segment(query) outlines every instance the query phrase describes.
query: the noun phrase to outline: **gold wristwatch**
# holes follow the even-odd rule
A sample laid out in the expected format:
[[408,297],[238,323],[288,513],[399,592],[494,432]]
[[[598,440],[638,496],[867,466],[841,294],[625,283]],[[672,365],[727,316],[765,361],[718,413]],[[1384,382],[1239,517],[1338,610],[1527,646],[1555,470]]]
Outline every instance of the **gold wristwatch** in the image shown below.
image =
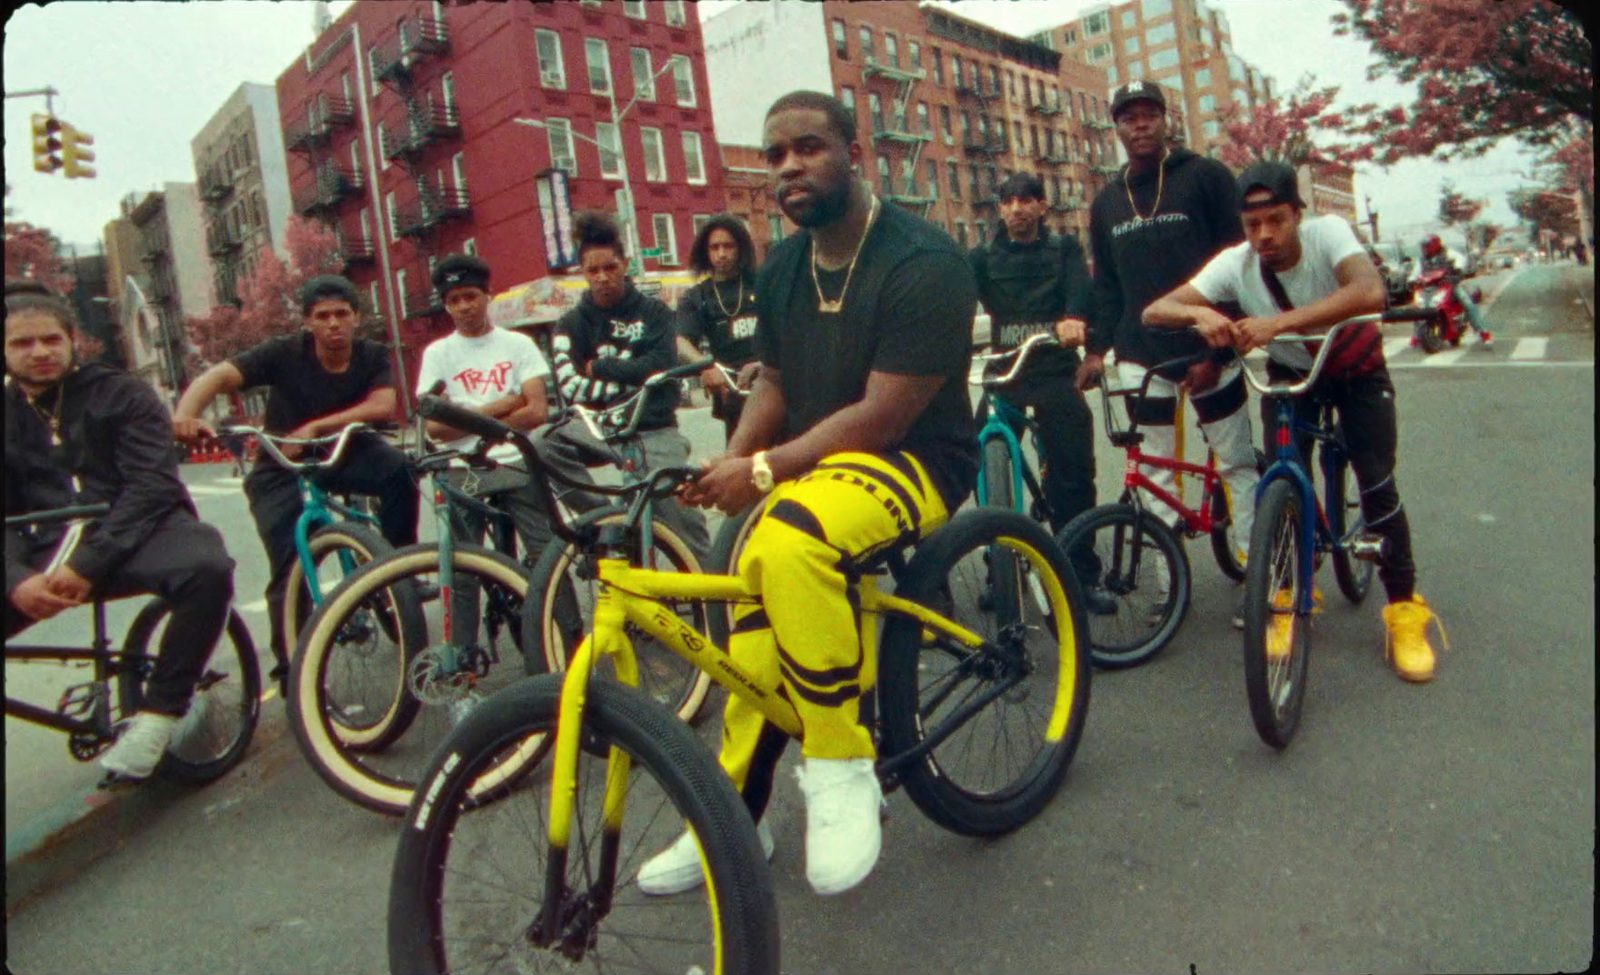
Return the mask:
[[767,451],[763,450],[752,455],[752,469],[751,480],[754,486],[764,494],[771,492],[775,485],[775,479],[771,468],[767,460]]

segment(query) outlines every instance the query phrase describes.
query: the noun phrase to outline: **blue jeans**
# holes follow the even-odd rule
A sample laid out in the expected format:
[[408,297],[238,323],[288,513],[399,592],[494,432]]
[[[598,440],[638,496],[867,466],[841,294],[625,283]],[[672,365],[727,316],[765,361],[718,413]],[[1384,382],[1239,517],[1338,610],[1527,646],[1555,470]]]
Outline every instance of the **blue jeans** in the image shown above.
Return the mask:
[[1485,331],[1480,310],[1472,299],[1469,292],[1462,283],[1458,283],[1453,286],[1453,292],[1457,300],[1461,303],[1465,310],[1471,327],[1481,335]]

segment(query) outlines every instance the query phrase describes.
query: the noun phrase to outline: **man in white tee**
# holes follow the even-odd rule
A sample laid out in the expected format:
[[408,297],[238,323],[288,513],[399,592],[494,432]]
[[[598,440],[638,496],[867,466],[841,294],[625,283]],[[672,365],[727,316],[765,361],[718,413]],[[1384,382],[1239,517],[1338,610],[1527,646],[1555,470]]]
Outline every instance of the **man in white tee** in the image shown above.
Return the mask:
[[[552,371],[533,339],[519,332],[492,327],[488,317],[490,267],[472,255],[450,255],[436,266],[431,279],[456,329],[428,345],[423,352],[416,385],[419,397],[443,380],[445,397],[455,404],[466,406],[526,432],[545,422],[547,410],[546,379]],[[512,444],[499,444],[487,456],[504,466],[488,471],[451,471],[453,485],[469,484],[475,497],[487,497],[512,516],[527,559],[536,559],[551,538],[550,517],[542,489],[527,476],[519,450]],[[459,541],[476,543],[484,536],[485,524],[481,514],[457,508],[452,510],[452,535]],[[479,438],[431,419],[426,426],[427,437],[450,448],[471,449]]]
[[[1239,179],[1246,242],[1220,252],[1189,282],[1148,306],[1142,320],[1151,326],[1193,327],[1213,348],[1235,347],[1241,354],[1266,345],[1278,334],[1322,332],[1346,318],[1383,311],[1386,286],[1347,222],[1335,216],[1305,217],[1294,170],[1285,164],[1264,162],[1248,167]],[[1425,629],[1436,617],[1416,591],[1409,527],[1394,479],[1397,433],[1394,389],[1383,360],[1381,332],[1372,324],[1343,329],[1317,383],[1308,396],[1334,405],[1361,491],[1361,506],[1368,529],[1384,539],[1378,571],[1389,601],[1383,612],[1393,665],[1401,678],[1421,683],[1432,679],[1436,659]],[[1239,303],[1247,317],[1234,322],[1214,307],[1229,300]],[[1294,370],[1274,359],[1267,368],[1274,380],[1293,379]],[[1267,444],[1276,440],[1276,414],[1265,415]],[[1309,463],[1309,443],[1299,444],[1301,455]]]

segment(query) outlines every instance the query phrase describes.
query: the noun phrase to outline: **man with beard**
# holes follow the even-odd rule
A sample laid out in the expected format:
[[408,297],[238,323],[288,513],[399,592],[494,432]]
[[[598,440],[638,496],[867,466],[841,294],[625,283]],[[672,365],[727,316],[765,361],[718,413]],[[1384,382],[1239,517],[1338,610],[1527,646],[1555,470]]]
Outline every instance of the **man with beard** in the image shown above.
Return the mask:
[[9,382],[5,391],[6,516],[107,501],[111,510],[80,536],[60,526],[5,530],[7,639],[38,621],[101,598],[147,593],[162,595],[172,609],[141,708],[100,761],[110,785],[141,780],[153,772],[190,707],[195,686],[224,629],[233,592],[233,564],[216,529],[201,522],[178,471],[167,410],[149,385],[101,363],[74,363],[71,313],[66,303],[42,287],[23,282],[6,288],[5,359]]
[[[673,312],[662,302],[639,292],[627,275],[627,257],[621,231],[608,215],[584,212],[575,218],[574,234],[582,269],[589,286],[578,306],[564,314],[557,324],[552,345],[556,379],[567,400],[601,410],[634,394],[650,376],[673,367],[675,354]],[[637,429],[647,471],[687,464],[691,446],[676,424],[679,384],[674,381],[654,388]],[[703,559],[709,549],[709,537],[703,513],[667,498],[656,505],[658,515]]]
[[[1139,316],[1150,302],[1185,282],[1219,250],[1243,240],[1236,186],[1224,165],[1182,148],[1169,148],[1165,101],[1160,85],[1134,80],[1114,92],[1111,114],[1129,161],[1121,174],[1113,178],[1091,204],[1090,234],[1095,274],[1095,312],[1078,384],[1085,389],[1104,368],[1104,353],[1114,346],[1122,386],[1139,387],[1151,365],[1207,351],[1207,344],[1193,332],[1149,329]],[[1241,559],[1248,546],[1258,474],[1242,369],[1230,351],[1219,351],[1181,375],[1154,376],[1136,418],[1144,434],[1144,453],[1167,458],[1175,455],[1178,391],[1187,390],[1233,500],[1231,542]],[[1178,494],[1173,472],[1144,466],[1143,472],[1167,491]],[[1154,497],[1146,497],[1147,506],[1175,526],[1178,514]]]
[[[804,729],[800,782],[807,808],[806,869],[816,892],[834,895],[854,887],[869,874],[880,852],[882,792],[874,770],[875,744],[860,715],[865,654],[846,579],[852,559],[924,535],[947,520],[973,486],[977,465],[975,431],[966,385],[976,293],[970,268],[949,235],[916,216],[879,201],[855,174],[864,156],[852,114],[829,95],[799,90],[777,100],[766,115],[763,146],[776,200],[801,231],[773,248],[757,283],[759,374],[728,448],[684,494],[688,500],[730,513],[763,504],[737,569],[762,603],[737,608],[730,652],[754,673],[765,676],[794,704]],[[786,738],[735,696],[725,710],[721,760],[759,824]],[[640,890],[656,895],[685,890],[703,881],[693,836],[687,834],[639,871]],[[770,855],[771,835],[763,822],[758,830]]]
[[726,437],[731,438],[738,424],[745,395],[759,367],[755,353],[756,306],[755,285],[756,262],[752,238],[739,219],[726,213],[711,217],[696,237],[690,253],[691,270],[709,276],[681,296],[678,309],[678,340],[680,357],[686,362],[700,359],[699,342],[705,341],[714,360],[737,371],[735,387],[715,365],[701,372],[701,384],[711,398],[713,416],[724,421]]

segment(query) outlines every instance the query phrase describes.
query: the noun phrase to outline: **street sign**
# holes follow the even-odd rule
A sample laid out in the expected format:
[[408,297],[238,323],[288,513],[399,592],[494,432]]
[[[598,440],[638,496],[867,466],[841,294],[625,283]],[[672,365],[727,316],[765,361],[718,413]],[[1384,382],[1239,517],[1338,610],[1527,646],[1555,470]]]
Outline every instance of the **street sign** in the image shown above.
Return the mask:
[[662,257],[662,250],[659,248],[645,248],[640,251],[642,258],[659,259]]

